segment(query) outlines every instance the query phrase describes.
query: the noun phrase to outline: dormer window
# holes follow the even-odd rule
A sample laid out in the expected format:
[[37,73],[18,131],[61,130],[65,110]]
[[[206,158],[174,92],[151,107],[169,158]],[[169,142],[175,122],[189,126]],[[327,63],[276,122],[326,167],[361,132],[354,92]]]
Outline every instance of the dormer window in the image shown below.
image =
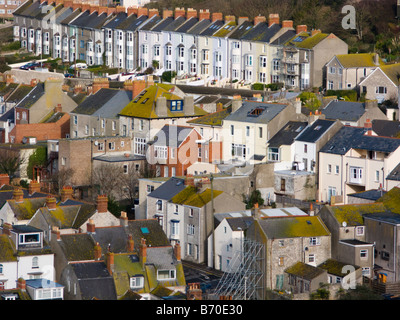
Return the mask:
[[170,103],[170,110],[173,111],[182,111],[183,109],[183,101],[181,100],[171,100]]
[[141,275],[137,276],[134,276],[130,278],[130,288],[132,289],[136,289],[143,288],[144,286],[144,277]]
[[174,270],[158,270],[157,273],[157,280],[172,280],[176,278],[176,271]]
[[262,114],[262,113],[265,109],[261,107],[258,107],[254,108],[254,109],[250,111],[248,115],[250,116],[257,117]]

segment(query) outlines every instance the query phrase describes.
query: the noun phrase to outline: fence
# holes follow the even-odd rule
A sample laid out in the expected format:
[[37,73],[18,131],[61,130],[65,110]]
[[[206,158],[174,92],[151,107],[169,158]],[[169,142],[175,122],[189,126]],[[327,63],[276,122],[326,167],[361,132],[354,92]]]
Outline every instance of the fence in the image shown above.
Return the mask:
[[288,206],[289,205],[304,209],[308,211],[309,209],[311,204],[312,204],[315,214],[316,214],[321,210],[324,205],[320,203],[318,203],[311,201],[307,201],[296,199],[281,195],[276,195],[276,203],[280,203],[280,204]]

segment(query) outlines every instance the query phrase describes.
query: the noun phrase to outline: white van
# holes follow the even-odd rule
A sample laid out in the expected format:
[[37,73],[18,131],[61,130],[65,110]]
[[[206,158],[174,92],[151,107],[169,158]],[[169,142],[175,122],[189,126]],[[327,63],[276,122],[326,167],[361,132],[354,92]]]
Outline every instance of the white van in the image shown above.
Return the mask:
[[75,64],[70,66],[70,69],[75,69],[75,67],[76,65],[76,69],[86,69],[88,67],[86,63],[78,63],[75,65]]

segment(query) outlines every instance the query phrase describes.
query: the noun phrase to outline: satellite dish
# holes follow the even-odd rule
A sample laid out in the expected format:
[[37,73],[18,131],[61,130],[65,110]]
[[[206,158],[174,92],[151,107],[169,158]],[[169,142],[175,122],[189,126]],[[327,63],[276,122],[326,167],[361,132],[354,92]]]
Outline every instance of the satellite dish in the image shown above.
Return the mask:
[[344,227],[348,226],[347,225],[347,224],[344,220],[342,223],[343,228]]
[[95,141],[94,144],[95,145],[97,146],[98,145],[98,141]]

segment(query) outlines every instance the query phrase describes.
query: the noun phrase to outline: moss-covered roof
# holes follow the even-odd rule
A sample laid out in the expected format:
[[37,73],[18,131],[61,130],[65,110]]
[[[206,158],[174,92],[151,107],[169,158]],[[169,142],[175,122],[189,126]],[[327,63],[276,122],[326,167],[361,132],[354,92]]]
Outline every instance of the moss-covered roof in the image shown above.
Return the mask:
[[399,85],[400,84],[399,80],[400,76],[400,63],[394,63],[396,64],[385,65],[381,65],[380,68],[390,79],[395,85]]
[[[357,53],[355,54],[348,54],[338,55],[336,56],[338,60],[344,68],[366,67],[377,67],[377,66],[374,62],[374,58],[375,54],[373,53]],[[383,60],[379,59],[379,65],[383,64]]]
[[21,100],[31,92],[33,88],[31,86],[27,85],[22,85],[22,83],[19,87],[14,90],[12,94],[8,97],[7,101],[10,102],[18,102]]
[[[145,89],[129,103],[126,107],[121,110],[120,115],[130,117],[142,118],[151,119],[157,119],[158,117],[155,111],[156,104],[156,100],[161,96],[165,97],[168,100],[183,100],[183,98],[177,95],[172,93],[173,86],[169,85],[155,84]],[[193,116],[193,115],[187,115],[182,111],[172,111],[168,108],[167,113],[168,118],[178,117]],[[199,116],[207,114],[207,112],[200,108],[196,106],[194,106],[194,116]]]
[[[329,259],[327,260],[318,266],[320,268],[325,270],[330,274],[342,277],[346,276],[348,272],[347,271],[345,272],[342,271],[345,266],[349,264],[347,263],[343,263],[333,259]],[[360,267],[356,266],[354,267],[358,268]]]
[[31,219],[38,209],[42,207],[45,203],[45,198],[37,198],[33,199],[24,199],[23,202],[16,202],[14,199],[8,200],[8,202],[14,214],[17,218],[19,220],[27,220]]
[[7,235],[0,235],[0,262],[8,262],[17,261],[17,257],[14,251],[13,246],[10,239]]
[[300,277],[307,280],[311,280],[325,272],[323,269],[306,264],[302,262],[297,262],[297,263],[290,267],[285,270],[286,273]]
[[192,124],[197,124],[211,126],[220,126],[222,125],[222,121],[231,113],[232,108],[228,107],[220,111],[204,115],[204,116],[191,120],[187,121],[187,123]]
[[[211,201],[211,189],[205,189],[202,193],[198,193],[195,187],[189,186],[183,190],[172,198],[171,201],[172,203],[190,206],[201,208]],[[223,191],[213,190],[213,197],[215,198],[224,192]]]
[[378,201],[383,203],[384,207],[391,212],[400,214],[400,189],[399,187],[395,187],[390,190],[381,198]]
[[213,35],[213,36],[218,37],[224,37],[226,36],[237,26],[236,21],[230,21],[227,23],[214,34]]
[[385,206],[381,203],[375,203],[373,204],[355,204],[343,205],[331,206],[330,209],[333,213],[333,214],[340,225],[344,222],[349,226],[355,226],[364,224],[363,217],[364,214],[381,212],[385,212],[386,210]]
[[95,245],[94,241],[90,235],[85,233],[86,234],[75,234],[61,235],[61,240],[60,245],[62,248],[67,261],[72,262],[77,261],[94,260],[94,249]]
[[315,237],[328,236],[331,234],[318,216],[308,216],[306,217],[295,217],[273,218],[267,218],[260,221],[260,224],[269,239],[280,239],[300,237]]

